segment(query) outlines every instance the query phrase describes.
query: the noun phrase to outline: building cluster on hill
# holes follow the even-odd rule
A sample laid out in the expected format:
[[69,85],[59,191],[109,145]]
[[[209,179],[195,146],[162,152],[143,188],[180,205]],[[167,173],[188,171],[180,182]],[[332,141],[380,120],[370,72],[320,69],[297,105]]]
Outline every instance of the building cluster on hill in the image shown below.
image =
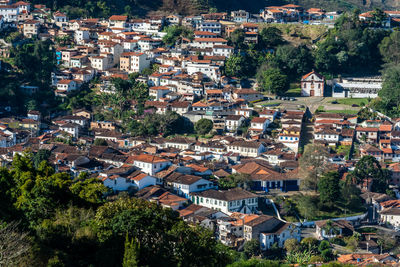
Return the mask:
[[[93,112],[83,109],[75,110],[70,114],[58,114],[47,119],[39,111],[30,110],[25,117],[0,117],[0,162],[3,167],[9,165],[15,155],[28,150],[34,153],[44,150],[50,151],[49,161],[58,172],[67,172],[74,178],[85,172],[98,179],[115,193],[126,191],[138,197],[177,211],[184,220],[210,228],[224,245],[240,248],[245,241],[258,239],[264,251],[276,244],[281,248],[288,238],[301,239],[301,227],[261,212],[270,201],[264,196],[270,193],[298,191],[302,177],[299,171],[298,157],[307,134],[305,124],[313,122],[308,108],[257,108],[253,105],[266,97],[254,88],[242,88],[238,78],[223,76],[221,70],[227,59],[235,52],[226,39],[237,29],[243,29],[246,43],[258,43],[260,22],[292,22],[316,20],[335,20],[339,14],[314,8],[306,10],[296,5],[266,7],[260,14],[254,15],[242,10],[225,13],[216,13],[185,17],[177,15],[155,16],[144,19],[131,19],[123,15],[113,15],[106,19],[95,18],[70,20],[63,12],[54,12],[42,5],[32,6],[28,3],[0,1],[0,28],[15,27],[27,38],[50,39],[58,42],[55,53],[58,68],[52,74],[51,81],[55,94],[63,98],[79,90],[90,82],[98,94],[116,94],[112,79],[129,80],[132,73],[139,73],[135,80],[149,87],[148,97],[144,103],[145,112],[165,115],[173,111],[195,124],[205,118],[212,122],[214,135],[209,138],[178,136],[172,138],[154,137],[135,137],[120,131],[121,121],[94,120]],[[315,128],[311,141],[329,147],[344,147],[353,150],[355,141],[360,142],[359,155],[372,155],[381,162],[393,162],[387,167],[392,170],[392,185],[400,186],[400,121],[384,118],[360,122],[357,117],[332,113],[318,113],[313,121]],[[335,97],[375,97],[381,86],[380,78],[349,78],[335,81],[331,88]],[[301,95],[309,97],[323,97],[328,89],[324,76],[312,71],[301,78]],[[400,227],[399,205],[392,200],[377,203],[376,196],[370,196],[378,212],[379,220]],[[168,34],[162,30],[166,25],[184,25],[194,30],[193,38],[182,37],[172,46],[166,46],[162,39]],[[345,173],[354,168],[356,162],[344,153],[332,153],[327,160],[333,168]],[[240,187],[221,189],[221,180],[239,177],[250,181],[247,186],[243,183]],[[366,261],[388,261],[391,257],[370,257],[359,255]],[[31,94],[41,89],[25,83],[21,88]],[[347,221],[336,223],[344,232],[353,228]],[[316,229],[322,239],[326,233],[321,230],[326,222],[319,222]],[[135,101],[130,101],[130,108],[137,111],[140,105]],[[343,262],[354,263],[354,258],[342,257]],[[144,76],[143,70],[156,69]]]

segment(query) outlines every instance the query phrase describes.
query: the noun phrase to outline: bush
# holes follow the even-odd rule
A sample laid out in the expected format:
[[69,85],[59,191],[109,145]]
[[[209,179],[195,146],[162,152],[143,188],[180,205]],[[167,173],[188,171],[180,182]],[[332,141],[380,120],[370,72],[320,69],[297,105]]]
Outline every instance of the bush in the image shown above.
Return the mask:
[[321,241],[321,242],[318,248],[319,251],[322,252],[325,250],[330,248],[331,246],[329,242],[325,240]]
[[311,263],[315,263],[324,262],[324,260],[321,256],[317,256],[315,255],[311,257],[310,262]]
[[330,249],[326,249],[322,251],[321,256],[324,260],[326,262],[328,262],[334,260],[335,256],[333,253],[334,252]]
[[342,246],[346,246],[346,244],[344,240],[342,238],[338,237],[335,237],[330,240],[331,242],[331,243]]

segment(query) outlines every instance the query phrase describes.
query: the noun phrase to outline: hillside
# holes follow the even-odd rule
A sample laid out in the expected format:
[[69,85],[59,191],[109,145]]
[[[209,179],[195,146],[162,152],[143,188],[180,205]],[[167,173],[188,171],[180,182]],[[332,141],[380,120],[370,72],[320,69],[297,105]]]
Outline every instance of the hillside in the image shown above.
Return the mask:
[[304,0],[296,0],[292,1],[288,0],[150,0],[85,0],[65,0],[61,1],[53,0],[32,0],[32,4],[44,4],[54,10],[62,10],[68,13],[71,18],[84,17],[106,17],[112,14],[128,14],[134,17],[141,17],[153,12],[170,13],[178,13],[184,15],[191,15],[209,11],[211,9],[221,11],[228,11],[242,9],[255,13],[266,6],[275,5],[281,5],[289,3],[299,4],[307,8],[316,7],[325,9],[329,11],[336,10],[350,10],[357,7],[364,11],[376,7],[380,7],[386,9],[396,9],[400,8],[400,0]]

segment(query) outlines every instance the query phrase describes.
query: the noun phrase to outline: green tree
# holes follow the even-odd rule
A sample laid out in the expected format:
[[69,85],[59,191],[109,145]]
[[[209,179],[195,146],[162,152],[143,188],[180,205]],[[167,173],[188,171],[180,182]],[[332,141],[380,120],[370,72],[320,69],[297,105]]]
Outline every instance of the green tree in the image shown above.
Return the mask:
[[33,163],[36,168],[38,168],[40,163],[43,161],[47,161],[49,158],[51,154],[52,153],[48,150],[44,149],[40,149],[33,155],[32,159]]
[[267,27],[262,29],[260,32],[260,40],[259,45],[263,48],[274,48],[284,43],[284,41],[282,37],[282,33],[278,28],[271,26],[272,27]]
[[135,242],[133,238],[131,238],[130,242],[129,239],[128,235],[127,233],[125,243],[124,256],[122,266],[125,267],[135,267],[139,266],[138,264],[139,246],[136,241]]
[[183,26],[174,25],[170,26],[163,30],[167,33],[163,38],[163,42],[168,45],[172,46],[176,44],[176,42],[182,39],[182,38],[186,38],[191,40],[194,38],[193,31],[188,28]]
[[382,88],[378,93],[381,98],[385,100],[389,103],[395,108],[396,112],[400,112],[400,66],[396,66],[388,68],[384,71]]
[[369,181],[372,180],[372,184],[371,191],[376,192],[385,193],[387,188],[387,181],[389,177],[389,172],[382,169],[380,164],[375,157],[367,155],[363,157],[357,162],[353,171],[348,178],[351,179],[355,179],[356,183],[359,184],[366,181],[368,186]]
[[302,75],[311,71],[314,65],[313,58],[309,50],[306,46],[300,46],[296,47],[289,45],[284,45],[278,47],[276,51],[275,56],[272,61],[274,66],[281,69],[282,72],[293,79],[298,79]]
[[225,72],[227,76],[234,76],[240,78],[244,78],[245,76],[246,78],[249,73],[249,63],[246,57],[242,55],[238,54],[237,55],[233,55],[228,58],[225,63]]
[[196,132],[201,135],[204,135],[208,133],[212,130],[213,126],[213,122],[211,120],[203,118],[196,122],[194,126]]
[[265,69],[265,71],[262,67],[258,72],[257,75],[257,79],[260,89],[263,91],[280,95],[284,94],[288,88],[289,83],[288,80],[287,76],[282,73],[278,68],[269,68]]
[[322,145],[318,144],[309,144],[305,146],[303,155],[299,158],[299,169],[301,176],[302,174],[303,180],[301,186],[304,188],[312,190],[317,191],[318,187],[318,183],[320,178],[326,171],[328,167],[327,159],[329,155],[327,148]]
[[318,213],[318,203],[319,199],[316,197],[311,196],[307,195],[298,195],[295,199],[297,203],[297,207],[301,216],[306,219],[308,220],[314,218],[315,218]]
[[340,177],[338,173],[334,171],[325,174],[319,179],[318,184],[318,191],[320,194],[320,201],[325,207],[329,207],[333,208],[333,205],[339,200],[340,196],[340,184],[339,186]]
[[254,257],[259,255],[261,251],[260,250],[260,241],[257,239],[252,239],[250,240],[245,242],[244,247],[244,252],[248,258]]
[[371,13],[371,14],[373,17],[373,21],[380,26],[383,26],[383,23],[388,20],[387,19],[388,15],[381,9],[379,8],[375,8]]
[[244,189],[249,189],[251,186],[251,182],[250,175],[242,173],[236,173],[228,176],[224,178],[219,179],[218,182],[219,188],[224,189],[229,189],[233,188],[240,187]]
[[96,146],[107,146],[108,144],[106,140],[105,139],[101,139],[97,138],[95,139],[93,144]]
[[95,178],[89,178],[87,173],[81,173],[70,187],[71,192],[76,196],[82,201],[91,205],[104,203],[106,193],[108,193],[109,189],[103,185],[103,184],[99,179]]
[[287,239],[284,244],[284,247],[287,253],[294,253],[299,251],[300,249],[300,244],[297,239],[293,238],[289,238],[291,239]]
[[245,40],[245,34],[244,30],[239,28],[240,29],[235,29],[231,34],[231,35],[229,39],[231,44],[235,47],[239,49],[242,49],[246,47]]
[[382,56],[384,61],[389,64],[398,65],[400,62],[400,33],[398,30],[394,30],[390,35],[384,38],[383,39],[379,45],[379,50]]

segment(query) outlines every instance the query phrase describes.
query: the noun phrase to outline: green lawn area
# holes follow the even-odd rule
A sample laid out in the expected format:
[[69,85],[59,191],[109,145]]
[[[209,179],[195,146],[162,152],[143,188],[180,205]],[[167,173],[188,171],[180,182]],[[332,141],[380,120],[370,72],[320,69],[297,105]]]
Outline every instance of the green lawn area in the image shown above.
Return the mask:
[[331,113],[345,114],[352,115],[356,115],[358,112],[358,110],[326,110],[322,112]]
[[262,106],[276,106],[280,105],[280,102],[274,101],[276,102],[270,102],[262,104]]
[[335,99],[331,101],[331,103],[335,101],[339,104],[348,105],[352,106],[351,105],[355,104],[359,106],[364,106],[368,104],[370,99],[366,98],[344,98],[340,99]]
[[290,84],[290,87],[288,91],[286,91],[285,96],[292,97],[297,97],[301,96],[301,91],[300,84],[298,83],[294,83]]

